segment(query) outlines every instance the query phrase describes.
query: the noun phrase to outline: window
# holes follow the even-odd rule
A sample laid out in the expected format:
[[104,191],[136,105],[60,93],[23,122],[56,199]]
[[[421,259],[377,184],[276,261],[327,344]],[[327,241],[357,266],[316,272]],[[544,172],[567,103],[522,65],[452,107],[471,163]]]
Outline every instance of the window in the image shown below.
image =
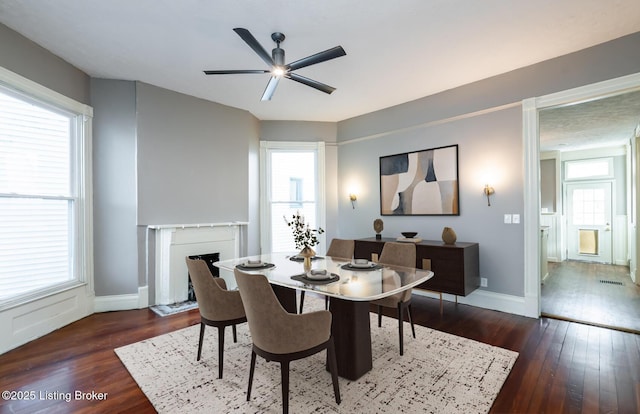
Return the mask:
[[606,198],[605,190],[601,188],[586,188],[582,189],[576,188],[573,192],[572,206],[573,224],[578,225],[605,225],[608,219],[607,214],[606,203],[612,202]]
[[295,251],[295,243],[290,229],[285,222],[285,216],[289,221],[295,212],[300,212],[313,228],[324,227],[324,143],[298,143],[276,142],[262,142],[261,159],[262,193],[267,197],[261,197],[261,243],[263,252],[290,252]]
[[600,159],[595,159],[572,161],[565,161],[565,180],[571,180],[600,179],[607,178],[613,178],[613,158],[598,158]]
[[52,293],[87,281],[90,267],[90,200],[87,196],[89,188],[87,181],[89,166],[91,108],[57,94],[7,71],[1,71],[0,76],[0,308]]
[[293,208],[301,208],[303,199],[303,186],[304,182],[303,178],[295,177],[290,177],[290,200],[292,201],[289,205]]

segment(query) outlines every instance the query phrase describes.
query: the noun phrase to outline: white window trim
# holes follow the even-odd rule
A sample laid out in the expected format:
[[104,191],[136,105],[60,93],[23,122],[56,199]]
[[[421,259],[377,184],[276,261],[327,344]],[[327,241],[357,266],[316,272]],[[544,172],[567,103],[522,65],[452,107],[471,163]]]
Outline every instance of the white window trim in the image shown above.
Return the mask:
[[[326,229],[326,206],[325,183],[326,179],[325,168],[325,142],[302,142],[280,141],[260,141],[260,240],[261,252],[266,253],[270,248],[270,243],[268,235],[270,227],[270,215],[268,214],[270,201],[267,189],[270,188],[270,176],[268,172],[267,154],[269,150],[310,151],[316,151],[317,157],[317,180],[316,185],[317,197],[316,202],[317,226]],[[325,241],[325,233],[317,235],[321,245],[326,245]]]
[[[568,182],[579,181],[600,180],[605,179],[609,179],[614,178],[614,167],[613,158],[609,157],[600,157],[602,158],[597,158],[574,160],[568,160],[564,161],[565,166],[564,177],[565,177],[564,181]],[[596,161],[606,162],[607,164],[608,173],[603,175],[594,175],[582,177],[577,177],[573,178],[569,177],[569,170],[571,165],[584,164],[588,164]]]
[[85,285],[89,296],[94,296],[93,253],[93,236],[92,215],[93,209],[92,198],[92,128],[93,108],[85,104],[76,101],[6,69],[0,66],[0,84],[19,94],[23,94],[27,100],[36,100],[51,107],[55,111],[65,110],[76,116],[76,122],[74,126],[77,130],[78,138],[75,144],[79,146],[74,152],[76,159],[74,164],[81,170],[75,176],[79,181],[77,199],[77,230],[74,241],[76,248],[76,260],[74,264],[78,278],[76,280],[35,291],[3,302],[0,306],[0,311],[6,310]]

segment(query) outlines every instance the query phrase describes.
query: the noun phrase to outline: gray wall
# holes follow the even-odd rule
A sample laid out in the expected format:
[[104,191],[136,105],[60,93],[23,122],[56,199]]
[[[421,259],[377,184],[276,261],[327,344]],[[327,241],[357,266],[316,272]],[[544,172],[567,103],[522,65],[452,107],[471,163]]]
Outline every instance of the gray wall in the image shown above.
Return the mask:
[[[346,186],[351,181],[363,183],[357,210],[353,211],[348,201],[340,199],[339,212],[340,235],[346,237],[373,236],[372,221],[379,216],[379,183],[378,161],[380,156],[453,144],[459,144],[460,186],[460,217],[383,217],[386,236],[395,237],[402,231],[417,230],[424,239],[438,239],[443,226],[453,226],[460,240],[480,243],[480,274],[488,280],[488,291],[524,296],[524,245],[522,225],[503,224],[503,214],[523,213],[523,181],[522,112],[518,104],[524,99],[569,89],[638,72],[640,68],[640,32],[604,44],[400,105],[343,121],[338,123],[339,161],[339,185]],[[492,206],[488,208],[482,194],[482,177],[486,173],[496,176],[493,183],[496,193],[492,198]],[[523,221],[537,218],[520,217]]]
[[136,293],[139,285],[143,287],[145,278],[139,274],[137,229],[136,142],[136,82],[99,79],[91,79],[91,103],[94,109],[93,134],[94,252],[94,269],[95,291],[98,296]]
[[138,143],[138,221],[139,225],[156,224],[179,224],[236,221],[249,221],[249,161],[251,144],[258,142],[258,120],[247,112],[142,83],[138,83],[137,91]]
[[557,208],[556,193],[556,159],[546,159],[540,161],[540,198],[541,208],[547,208],[547,212],[551,213],[556,212]]
[[0,66],[5,68],[77,101],[82,103],[89,104],[90,88],[89,83],[90,79],[88,75],[26,38],[0,23]]
[[299,121],[260,121],[260,139],[266,141],[285,141],[308,142],[336,142],[337,136],[337,123],[331,122]]
[[[356,210],[352,209],[348,199],[341,200],[339,219],[340,236],[348,238],[373,237],[373,219],[382,218],[384,225],[383,237],[399,237],[402,231],[418,231],[418,236],[426,240],[440,240],[443,227],[448,226],[454,228],[459,241],[478,242],[480,246],[480,275],[488,279],[489,289],[501,293],[522,296],[524,291],[523,264],[523,225],[506,225],[502,223],[504,213],[523,213],[523,202],[522,139],[521,108],[517,106],[482,115],[424,127],[409,131],[401,131],[341,145],[339,149],[340,185],[346,185],[355,182],[361,189]],[[380,156],[458,144],[460,216],[380,216],[379,197],[379,160]],[[486,173],[495,177],[491,183],[495,188],[496,192],[489,207],[483,193]]]

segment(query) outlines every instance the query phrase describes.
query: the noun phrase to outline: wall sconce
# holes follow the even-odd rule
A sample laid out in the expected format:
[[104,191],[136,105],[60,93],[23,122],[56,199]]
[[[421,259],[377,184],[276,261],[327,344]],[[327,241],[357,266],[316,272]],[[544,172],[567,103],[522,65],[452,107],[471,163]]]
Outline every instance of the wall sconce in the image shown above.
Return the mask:
[[487,198],[488,207],[489,206],[491,206],[490,201],[490,196],[494,194],[495,192],[494,188],[490,186],[488,185],[490,184],[485,184],[484,191],[483,191]]
[[351,200],[352,208],[355,209],[355,203],[357,200],[357,198],[356,194],[352,193],[350,193],[349,196],[350,202]]

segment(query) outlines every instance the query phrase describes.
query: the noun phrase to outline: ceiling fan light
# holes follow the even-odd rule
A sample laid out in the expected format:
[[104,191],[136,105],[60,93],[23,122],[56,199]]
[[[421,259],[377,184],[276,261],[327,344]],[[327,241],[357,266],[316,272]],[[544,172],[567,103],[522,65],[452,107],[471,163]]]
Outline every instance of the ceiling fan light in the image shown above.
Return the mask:
[[285,73],[285,69],[284,69],[281,67],[275,66],[272,70],[272,75],[278,77],[282,77]]

